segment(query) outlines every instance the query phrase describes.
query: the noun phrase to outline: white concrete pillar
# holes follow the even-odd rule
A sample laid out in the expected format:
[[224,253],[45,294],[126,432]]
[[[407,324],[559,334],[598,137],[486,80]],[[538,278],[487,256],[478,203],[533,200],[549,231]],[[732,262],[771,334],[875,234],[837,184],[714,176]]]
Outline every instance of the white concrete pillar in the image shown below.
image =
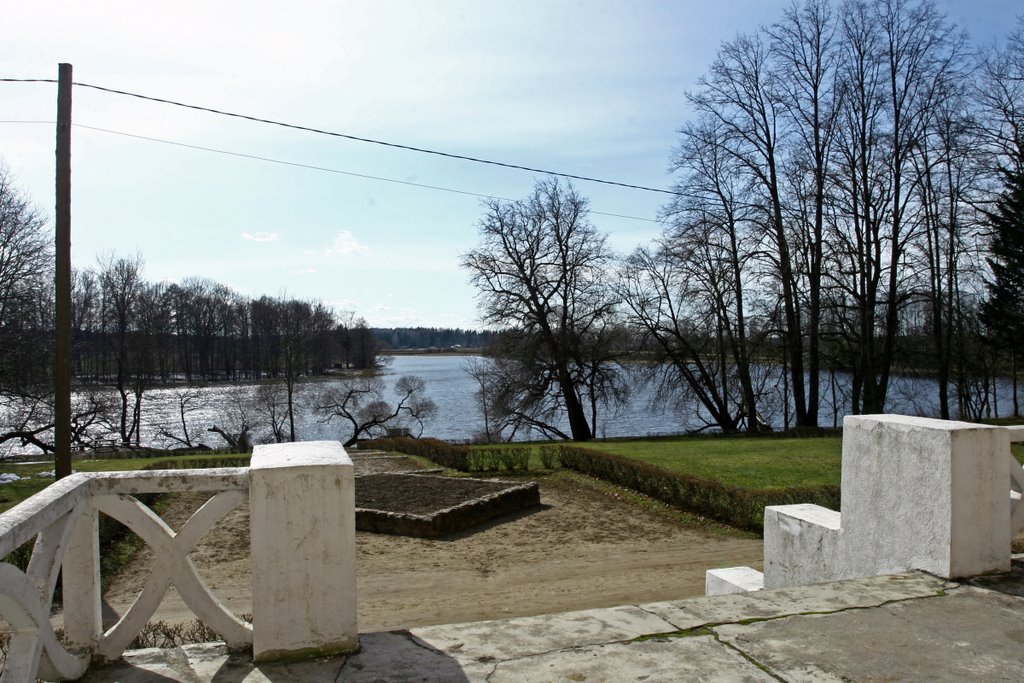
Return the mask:
[[842,579],[920,569],[943,577],[956,578],[1010,570],[1010,486],[1007,464],[1010,437],[1004,428],[953,421],[893,415],[847,416],[844,421],[842,467]]
[[358,647],[355,549],[355,510],[353,465],[340,443],[331,440],[256,446],[250,468],[251,547],[253,602],[253,649],[256,662],[338,654],[355,651]]

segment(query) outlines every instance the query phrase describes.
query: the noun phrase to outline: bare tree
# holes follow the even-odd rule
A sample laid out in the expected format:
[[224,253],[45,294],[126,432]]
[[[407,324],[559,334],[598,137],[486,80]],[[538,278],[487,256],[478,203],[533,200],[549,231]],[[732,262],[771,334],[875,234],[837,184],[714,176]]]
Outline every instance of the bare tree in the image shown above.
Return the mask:
[[684,175],[675,188],[678,198],[663,211],[670,224],[653,250],[639,249],[627,261],[620,283],[620,295],[631,311],[632,322],[658,351],[653,359],[660,369],[673,368],[673,374],[690,386],[690,392],[712,417],[713,423],[727,431],[735,430],[742,421],[751,432],[760,429],[759,408],[751,371],[750,302],[754,278],[750,264],[759,254],[755,212],[746,202],[746,186],[739,178],[738,163],[727,148],[726,130],[713,118],[707,117],[680,130],[683,141],[674,158],[673,170]]
[[949,396],[950,382],[965,373],[955,371],[955,365],[964,366],[965,355],[955,350],[975,345],[964,338],[965,333],[976,328],[976,324],[965,324],[965,293],[982,269],[982,255],[977,247],[981,233],[981,215],[975,206],[977,197],[982,196],[986,173],[980,151],[984,146],[964,93],[959,89],[947,93],[930,111],[924,133],[912,152],[915,174],[920,180],[917,186],[922,235],[911,247],[914,261],[924,267],[915,268],[921,281],[918,288],[930,311],[929,319],[932,344],[929,353],[934,362],[939,392],[940,418],[951,418]]
[[975,81],[974,99],[978,104],[986,124],[981,129],[981,133],[989,138],[988,150],[993,157],[989,165],[992,169],[1001,168],[1011,172],[1024,173],[1024,16],[1018,19],[1018,27],[1010,33],[1006,44],[1000,49],[990,49],[983,57],[981,64],[981,77]]
[[855,412],[883,412],[896,354],[901,311],[911,299],[913,287],[907,261],[912,243],[920,236],[924,220],[917,190],[923,179],[915,167],[914,151],[925,141],[929,119],[945,97],[952,92],[959,62],[964,59],[962,41],[931,3],[910,4],[901,0],[877,0],[871,3],[844,4],[840,19],[843,40],[840,74],[844,97],[836,145],[838,157],[834,179],[832,224],[829,237],[833,246],[830,278],[834,285],[833,301],[853,372],[852,399]]
[[795,292],[800,302],[802,333],[806,336],[807,372],[806,417],[800,423],[810,426],[817,426],[820,398],[823,269],[825,261],[825,227],[829,172],[841,96],[836,84],[839,55],[833,13],[827,0],[806,0],[787,9],[782,20],[768,29],[774,70],[779,74],[778,84],[785,128],[791,130],[784,169],[787,186],[786,218],[790,226],[790,239],[795,248],[794,276],[798,278]]
[[495,360],[478,356],[472,356],[464,362],[463,369],[473,379],[477,386],[475,394],[483,422],[483,429],[481,433],[482,440],[487,443],[495,443],[512,437],[506,437],[506,430],[513,425],[508,419],[507,412],[500,409],[497,400],[495,389],[497,384],[494,378],[495,368]]
[[48,301],[52,286],[52,241],[45,235],[43,217],[16,187],[12,175],[5,166],[0,165],[0,350],[0,391],[44,383],[49,375],[50,345],[44,341],[49,339],[50,322],[45,318],[49,307]]
[[[480,387],[476,393],[485,416],[484,440],[491,442],[511,441],[520,433],[537,432],[546,438],[571,439],[569,435],[559,426],[564,410],[556,382],[549,377],[550,366],[543,362],[531,363],[518,353],[514,359],[498,352],[491,357],[481,360],[471,374]],[[498,336],[493,349],[502,344],[515,345],[514,337],[506,333]]]
[[220,405],[220,413],[217,417],[217,422],[209,427],[207,431],[221,436],[231,449],[242,452],[250,452],[254,446],[253,433],[259,430],[263,425],[260,417],[260,413],[252,398],[249,386],[233,387],[228,391],[224,401]]
[[136,380],[134,387],[132,380],[138,378],[138,373],[133,373],[132,363],[135,359],[132,355],[133,336],[138,329],[137,318],[139,303],[144,291],[142,276],[143,261],[141,255],[137,254],[133,257],[116,257],[112,254],[102,258],[100,262],[100,281],[102,289],[105,324],[114,337],[115,348],[115,386],[120,398],[119,436],[122,442],[127,445],[139,439],[142,388]]
[[338,419],[352,432],[343,445],[347,447],[355,444],[359,439],[385,435],[388,429],[402,428],[415,429],[417,437],[421,436],[426,423],[437,414],[437,405],[425,394],[425,381],[421,378],[412,375],[400,377],[394,389],[397,400],[390,404],[384,397],[384,383],[379,377],[357,376],[334,382],[313,399],[313,408],[325,424]]
[[[587,388],[582,379],[594,349],[587,341],[614,319],[615,305],[605,278],[612,261],[605,239],[588,220],[588,201],[570,185],[563,186],[556,180],[539,181],[529,199],[519,201],[485,200],[485,214],[479,223],[480,245],[462,257],[462,266],[468,270],[479,295],[481,316],[485,323],[511,330],[506,338],[516,342],[498,347],[501,353],[521,364],[524,379],[531,385],[528,395],[564,410],[573,440],[591,440],[595,430],[585,408]],[[531,410],[535,415],[554,412],[546,409]]]
[[279,318],[281,326],[280,331],[282,350],[282,364],[285,389],[290,441],[296,441],[294,410],[296,386],[300,376],[304,373],[307,347],[309,342],[312,313],[311,306],[306,302],[295,300],[288,301],[281,299],[278,303],[280,311]]
[[268,419],[275,442],[280,443],[290,440],[286,428],[292,415],[292,408],[289,404],[287,388],[279,382],[275,381],[268,381],[258,385],[256,389],[256,402],[259,409]]
[[159,435],[186,448],[192,449],[200,445],[195,439],[192,416],[201,410],[204,393],[200,387],[189,386],[174,390],[170,396],[175,405],[175,422],[158,425],[157,430]]
[[749,189],[748,203],[759,211],[754,221],[761,227],[766,246],[762,254],[777,282],[781,296],[782,326],[797,424],[811,426],[816,425],[816,406],[809,406],[805,382],[805,345],[802,327],[802,309],[792,234],[787,228],[784,180],[787,127],[787,114],[792,108],[782,73],[774,68],[770,47],[758,36],[742,35],[722,46],[707,76],[701,79],[699,90],[688,97],[699,114],[715,122],[726,151],[735,160],[737,171],[745,180]]
[[[45,453],[55,453],[53,429],[55,425],[54,398],[52,391],[47,390],[39,394],[23,391],[16,393],[0,392],[0,414],[5,420],[0,426],[0,445],[14,445],[22,447],[33,447]],[[71,445],[81,448],[92,447],[96,441],[117,432],[110,419],[114,412],[108,395],[100,392],[87,392],[76,397],[72,404],[71,425]]]

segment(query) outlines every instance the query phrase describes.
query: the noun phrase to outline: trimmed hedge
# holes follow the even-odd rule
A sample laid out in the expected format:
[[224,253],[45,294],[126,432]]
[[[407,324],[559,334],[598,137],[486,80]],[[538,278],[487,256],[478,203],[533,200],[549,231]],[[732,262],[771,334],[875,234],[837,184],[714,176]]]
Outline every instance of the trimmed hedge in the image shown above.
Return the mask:
[[464,472],[483,472],[504,470],[510,473],[528,471],[530,462],[531,448],[527,446],[503,446],[483,448],[473,448],[463,445],[452,444],[442,440],[431,438],[389,437],[359,442],[361,447],[400,452],[425,457],[442,466]]
[[619,456],[569,445],[558,446],[560,463],[565,467],[642,493],[672,506],[722,522],[738,528],[763,533],[763,514],[765,506],[804,503],[816,504],[839,510],[840,497],[839,486],[805,487],[751,490],[716,481],[668,471],[656,466]]
[[452,444],[442,440],[431,438],[387,437],[358,442],[361,447],[391,451],[395,451],[427,458],[441,466],[465,472],[470,471],[470,450],[468,446]]
[[509,472],[527,471],[529,467],[531,448],[522,446],[505,446],[501,447],[494,447],[471,449],[469,465],[471,471],[495,471],[503,469]]

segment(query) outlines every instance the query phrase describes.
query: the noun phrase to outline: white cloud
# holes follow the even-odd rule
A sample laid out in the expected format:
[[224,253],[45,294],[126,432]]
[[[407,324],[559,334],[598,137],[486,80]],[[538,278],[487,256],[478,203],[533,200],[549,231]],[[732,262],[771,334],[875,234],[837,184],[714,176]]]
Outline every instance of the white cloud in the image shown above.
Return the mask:
[[275,242],[279,240],[279,235],[275,232],[260,231],[253,233],[245,232],[241,234],[245,240],[259,242]]
[[302,267],[304,268],[299,268],[292,271],[292,274],[296,275],[311,274],[318,272],[316,268],[310,267]]
[[371,254],[370,248],[358,241],[350,230],[342,230],[334,238],[332,247],[328,248],[325,253],[330,256],[367,256]]

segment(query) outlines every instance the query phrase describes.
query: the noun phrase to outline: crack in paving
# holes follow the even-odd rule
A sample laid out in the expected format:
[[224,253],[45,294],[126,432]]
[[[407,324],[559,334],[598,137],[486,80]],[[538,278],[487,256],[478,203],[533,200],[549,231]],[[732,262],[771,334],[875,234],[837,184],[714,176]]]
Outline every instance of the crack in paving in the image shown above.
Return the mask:
[[676,631],[660,634],[652,634],[635,638],[633,642],[652,637],[691,637],[694,631],[701,629],[713,629],[721,626],[734,625],[744,626],[759,623],[780,620],[800,616],[822,616],[849,612],[882,608],[890,605],[919,600],[932,599],[938,597],[947,597],[960,588],[959,584],[950,588],[939,589],[933,594],[895,598],[871,605],[856,605],[828,610],[812,610],[782,614],[773,616],[753,617],[735,620],[714,622],[714,621],[705,622],[694,626]]
[[711,629],[709,629],[716,642],[730,650],[735,652],[751,664],[774,679],[783,683],[787,683],[786,679],[777,674],[766,665],[733,644],[722,640],[719,635]]
[[351,658],[350,656],[345,656],[344,660],[339,668],[336,676],[334,679],[334,683],[341,683],[342,679],[342,675]]

